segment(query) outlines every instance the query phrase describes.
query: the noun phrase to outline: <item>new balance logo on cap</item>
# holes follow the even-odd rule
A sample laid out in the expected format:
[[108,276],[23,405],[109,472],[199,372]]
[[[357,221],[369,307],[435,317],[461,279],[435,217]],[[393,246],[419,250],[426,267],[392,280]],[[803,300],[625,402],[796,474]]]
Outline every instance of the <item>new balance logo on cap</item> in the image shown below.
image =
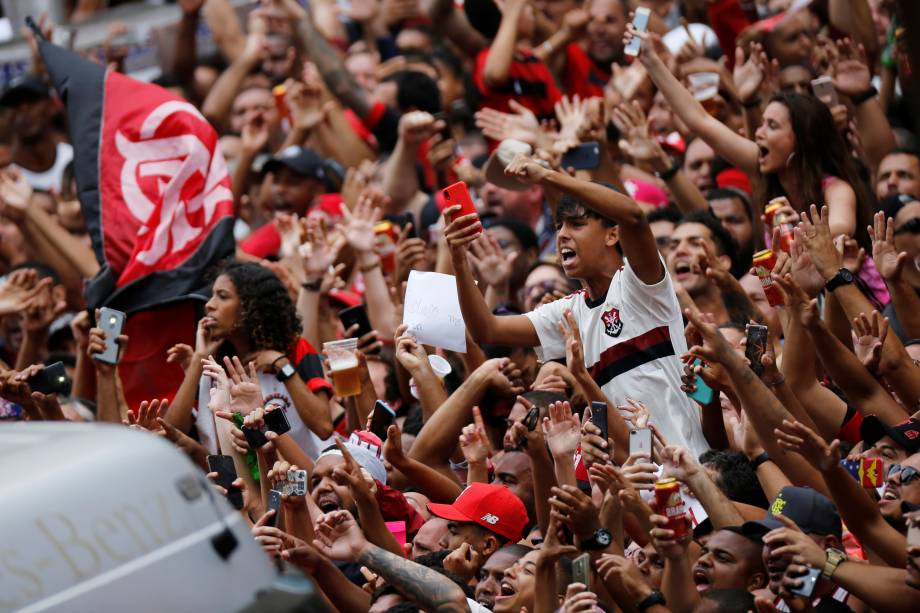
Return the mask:
[[481,520],[491,525],[496,525],[499,521],[499,517],[496,516],[490,513],[488,513],[482,516]]

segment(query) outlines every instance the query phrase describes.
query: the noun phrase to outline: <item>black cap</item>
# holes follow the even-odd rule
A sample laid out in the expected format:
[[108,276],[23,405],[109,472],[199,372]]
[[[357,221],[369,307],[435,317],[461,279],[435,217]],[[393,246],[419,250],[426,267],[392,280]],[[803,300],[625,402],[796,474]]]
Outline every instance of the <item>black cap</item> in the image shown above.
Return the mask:
[[10,104],[24,94],[36,97],[51,98],[51,91],[49,87],[41,77],[35,74],[27,73],[13,78],[9,81],[0,98],[0,106],[10,106]]
[[305,178],[312,178],[322,181],[326,180],[325,160],[314,150],[295,145],[291,145],[266,162],[262,170],[268,172],[274,172],[283,166],[288,168],[296,174]]
[[744,522],[742,531],[752,537],[761,536],[774,529],[784,526],[775,516],[780,515],[788,517],[806,534],[832,535],[842,538],[842,523],[838,512],[832,501],[818,492],[810,488],[785,486],[772,502],[766,516],[761,520]]
[[884,423],[876,415],[870,415],[863,419],[860,428],[860,434],[866,449],[872,446],[881,438],[887,435],[900,447],[904,449],[910,454],[920,451],[920,420],[909,418],[893,426]]

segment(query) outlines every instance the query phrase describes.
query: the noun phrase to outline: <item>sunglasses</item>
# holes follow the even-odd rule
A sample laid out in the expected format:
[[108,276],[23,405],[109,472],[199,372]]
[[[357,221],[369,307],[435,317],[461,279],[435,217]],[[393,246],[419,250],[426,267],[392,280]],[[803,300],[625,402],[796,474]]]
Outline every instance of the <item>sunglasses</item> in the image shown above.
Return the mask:
[[906,233],[915,234],[920,234],[920,218],[915,217],[908,220],[903,224],[899,227],[894,230],[894,235],[898,235]]
[[915,479],[920,479],[920,471],[912,467],[903,467],[898,464],[892,464],[887,471],[887,478],[890,479],[896,474],[900,473],[900,484],[903,486]]

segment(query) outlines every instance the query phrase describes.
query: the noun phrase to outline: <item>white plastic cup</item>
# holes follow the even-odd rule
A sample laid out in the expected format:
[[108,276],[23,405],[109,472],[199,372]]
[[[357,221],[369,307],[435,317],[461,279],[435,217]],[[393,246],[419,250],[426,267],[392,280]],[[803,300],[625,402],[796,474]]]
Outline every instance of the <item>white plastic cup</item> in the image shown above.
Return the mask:
[[444,358],[436,354],[428,354],[428,360],[430,365],[435,374],[441,379],[445,378],[452,370],[450,363]]

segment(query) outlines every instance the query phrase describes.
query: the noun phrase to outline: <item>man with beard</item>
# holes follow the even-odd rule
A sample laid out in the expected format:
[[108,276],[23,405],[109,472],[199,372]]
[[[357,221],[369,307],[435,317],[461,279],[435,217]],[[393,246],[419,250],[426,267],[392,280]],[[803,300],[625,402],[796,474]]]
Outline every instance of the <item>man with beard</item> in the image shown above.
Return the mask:
[[56,141],[54,133],[50,128],[55,109],[49,88],[38,75],[27,74],[12,79],[0,98],[0,107],[10,109],[13,138],[11,150],[12,158],[12,168],[17,169],[34,189],[46,191],[53,190],[60,192],[62,188],[64,169],[73,158],[73,149],[70,144]]

